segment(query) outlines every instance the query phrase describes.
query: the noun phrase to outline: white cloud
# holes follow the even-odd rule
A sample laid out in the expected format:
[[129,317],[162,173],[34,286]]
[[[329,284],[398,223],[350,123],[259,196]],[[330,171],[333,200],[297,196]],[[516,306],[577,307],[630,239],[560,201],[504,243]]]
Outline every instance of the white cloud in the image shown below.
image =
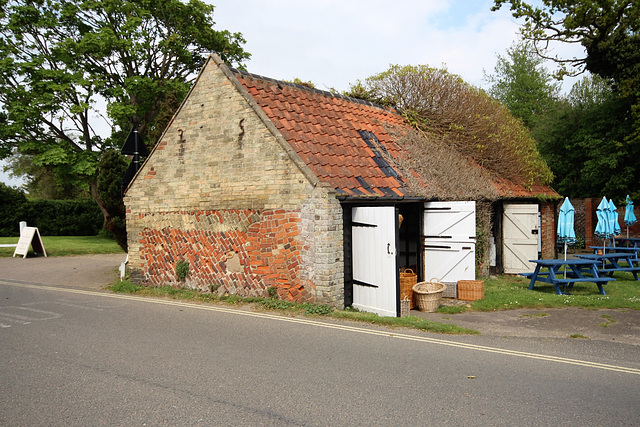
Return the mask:
[[312,81],[320,88],[348,89],[349,84],[387,69],[389,64],[425,64],[436,67],[446,64],[449,71],[460,75],[469,83],[479,86],[483,84],[483,71],[493,72],[497,54],[503,54],[518,38],[518,25],[506,8],[491,12],[492,0],[421,0],[398,0],[394,2],[378,0],[320,0],[312,2],[302,2],[290,0],[211,0],[216,6],[214,17],[218,28],[243,33],[247,41],[245,49],[253,55],[247,66],[250,72],[278,79],[299,79]]

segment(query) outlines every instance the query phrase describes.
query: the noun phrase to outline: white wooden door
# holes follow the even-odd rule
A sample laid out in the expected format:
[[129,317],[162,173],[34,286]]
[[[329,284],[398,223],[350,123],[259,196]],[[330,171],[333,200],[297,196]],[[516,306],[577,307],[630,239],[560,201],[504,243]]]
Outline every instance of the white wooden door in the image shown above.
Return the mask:
[[454,201],[452,202],[427,202],[424,206],[423,230],[424,242],[424,280],[430,280],[434,278],[444,283],[456,283],[460,280],[475,280],[476,213],[474,201]]
[[352,207],[352,249],[353,271],[353,306],[361,311],[372,312],[382,316],[397,316],[397,283],[396,260],[396,234],[395,207]]
[[503,254],[504,272],[508,274],[515,274],[533,271],[535,265],[528,260],[538,259],[538,241],[539,235],[538,208],[538,204],[504,204],[503,227],[503,239],[504,245]]
[[426,241],[442,241],[465,242],[475,243],[476,237],[476,213],[474,201],[452,201],[450,202],[426,202],[424,205],[424,235]]
[[460,280],[475,280],[475,244],[454,242],[445,242],[439,243],[432,242],[425,244],[424,250],[425,258],[424,279],[428,281],[434,278],[444,283],[456,283]]

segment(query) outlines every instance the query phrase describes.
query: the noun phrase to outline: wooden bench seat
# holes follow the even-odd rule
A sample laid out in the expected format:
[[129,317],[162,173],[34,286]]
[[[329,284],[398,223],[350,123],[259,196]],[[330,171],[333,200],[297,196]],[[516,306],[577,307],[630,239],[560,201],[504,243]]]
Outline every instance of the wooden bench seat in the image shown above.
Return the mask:
[[607,275],[610,277],[616,272],[631,272],[636,280],[639,280],[638,273],[639,271],[640,273],[640,267],[622,267],[618,268],[603,268],[598,270],[600,274]]
[[640,267],[623,267],[619,268],[610,268],[598,269],[599,272],[610,273],[619,271],[634,272],[638,272],[640,271]]
[[[547,271],[542,271],[544,272],[539,272],[536,277],[540,277],[545,278],[549,276],[549,272]],[[524,277],[529,278],[533,277],[535,273],[520,273],[518,274]],[[567,271],[567,274],[572,273],[569,271]]]
[[[606,284],[611,281],[615,281],[616,279],[612,277],[597,277],[597,278],[589,276],[585,277],[577,277],[575,273],[571,271],[567,271],[567,277],[558,275],[554,280],[549,277],[549,272],[539,272],[536,277],[540,281],[552,284],[555,288],[556,294],[560,295],[563,293],[560,289],[560,285],[564,288],[568,287],[571,289],[574,283],[578,283],[582,282],[587,283],[595,283],[600,291],[600,294],[605,295],[602,285]],[[521,276],[528,278],[532,278],[535,273],[520,273]],[[530,283],[529,289],[532,289],[534,283]],[[614,270],[618,272],[622,270]]]
[[596,278],[590,277],[585,277],[581,278],[566,278],[568,279],[558,278],[553,281],[559,284],[570,284],[580,282],[591,282],[595,283],[604,282],[615,281],[615,278],[607,277],[600,277]]
[[552,283],[554,286],[557,294],[561,294],[559,287],[561,285],[566,288],[568,286],[571,290],[574,283],[584,282],[589,283],[595,283],[597,286],[601,295],[605,295],[603,285],[610,281],[614,281],[617,279],[610,277],[583,277],[579,278],[568,278],[564,279],[558,278],[552,281]]

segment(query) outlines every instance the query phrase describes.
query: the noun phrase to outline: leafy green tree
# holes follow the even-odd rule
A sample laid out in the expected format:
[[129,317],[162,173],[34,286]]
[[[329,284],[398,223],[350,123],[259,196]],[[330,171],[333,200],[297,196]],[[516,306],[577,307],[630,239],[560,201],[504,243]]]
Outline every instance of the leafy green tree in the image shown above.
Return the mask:
[[[634,124],[627,139],[633,139],[640,144],[640,3],[636,0],[543,0],[534,4],[519,0],[494,0],[493,11],[508,3],[514,18],[524,18],[522,33],[527,40],[531,40],[541,56],[552,59],[562,65],[561,73],[576,74],[587,70],[606,79],[611,79],[614,83],[613,88],[621,97],[630,99],[629,109],[633,116]],[[585,49],[586,54],[582,57],[566,58],[548,54],[547,46],[555,42],[570,43],[580,43]]]
[[6,164],[3,168],[6,172],[10,172],[10,176],[21,177],[26,181],[21,187],[27,192],[31,198],[51,200],[73,199],[79,197],[88,197],[88,192],[84,191],[80,188],[75,186],[70,182],[63,182],[57,179],[55,173],[51,170],[43,166],[37,166],[33,164],[32,156],[26,155],[14,155],[6,160]]
[[122,180],[128,165],[126,158],[118,152],[114,150],[107,150],[101,157],[99,165],[100,172],[97,179],[98,195],[100,199],[99,205],[102,211],[105,221],[104,226],[114,237],[116,241],[123,249],[127,250],[127,239],[126,230],[125,209],[122,197]]
[[[213,7],[199,0],[182,1],[178,0],[0,0],[0,158],[21,154],[30,156],[34,166],[43,167],[55,174],[57,179],[88,189],[96,201],[100,203],[97,181],[99,156],[103,151],[121,145],[132,126],[136,125],[145,139],[147,130],[159,129],[158,114],[164,106],[172,104],[170,97],[182,99],[188,90],[191,80],[204,62],[209,52],[217,52],[224,60],[241,65],[249,56],[242,48],[244,41],[241,34],[214,30]],[[106,123],[108,138],[104,138],[99,126]],[[106,104],[107,117],[100,116]]]
[[526,42],[520,42],[507,50],[506,56],[498,55],[498,59],[492,75],[485,74],[485,80],[491,85],[488,91],[491,95],[503,103],[511,112],[515,116],[521,118],[526,126],[530,129],[534,128],[538,119],[553,109],[559,94],[559,84],[553,80],[551,73],[544,67],[542,58],[535,54],[530,43]]
[[626,137],[631,132],[632,122],[630,118],[629,100],[618,95],[612,88],[609,82],[597,76],[587,76],[573,86],[568,98],[561,105],[556,114],[549,116],[539,137],[540,152],[545,157],[555,176],[553,186],[561,194],[571,197],[600,197],[605,195],[616,200],[624,200],[626,194],[640,196],[638,181],[640,177],[640,151],[637,144],[630,143]]

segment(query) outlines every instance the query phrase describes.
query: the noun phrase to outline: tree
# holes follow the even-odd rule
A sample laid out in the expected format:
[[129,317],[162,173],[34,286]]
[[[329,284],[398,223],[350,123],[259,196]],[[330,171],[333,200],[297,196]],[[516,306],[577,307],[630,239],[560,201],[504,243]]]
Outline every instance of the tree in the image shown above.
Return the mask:
[[127,244],[125,209],[122,197],[122,179],[128,166],[125,157],[115,150],[108,150],[101,156],[99,166],[100,172],[97,179],[98,194],[102,208],[103,215],[105,219],[106,228],[111,232],[117,242],[124,248]]
[[485,80],[491,84],[488,92],[506,106],[514,116],[521,118],[526,126],[533,130],[538,119],[552,109],[558,96],[559,90],[559,84],[554,82],[551,74],[543,65],[543,59],[535,54],[530,43],[526,42],[520,42],[507,50],[506,56],[498,55],[498,59],[492,76],[485,73]]
[[7,159],[6,164],[3,168],[6,172],[10,172],[10,176],[26,178],[25,183],[21,186],[32,198],[52,200],[71,199],[79,197],[89,197],[88,192],[83,190],[69,182],[63,182],[57,178],[52,171],[43,166],[37,166],[33,164],[32,156],[26,155],[16,155]]
[[[209,52],[218,52],[225,61],[240,64],[250,56],[241,48],[244,41],[241,34],[214,30],[213,7],[198,0],[191,0],[187,3],[177,0],[0,0],[0,159],[17,154],[30,155],[34,165],[51,171],[60,179],[79,187],[87,187],[107,217],[108,213],[100,198],[97,186],[98,162],[101,153],[107,149],[120,146],[132,126],[136,125],[144,138],[147,131],[163,125],[156,122],[161,107],[172,104],[171,98],[183,99],[191,80],[203,64]],[[97,127],[102,122],[108,125],[107,138]],[[107,116],[103,116],[102,105],[106,105]]]
[[389,70],[370,77],[354,86],[352,91],[399,109],[417,128],[430,134],[433,139],[465,156],[471,157],[475,162],[496,175],[509,177],[516,182],[528,185],[535,183],[549,183],[552,177],[549,168],[539,154],[535,142],[526,127],[501,104],[483,91],[470,85],[457,76],[449,73],[445,70],[432,68],[424,65],[414,66],[404,66],[392,65]]
[[[542,0],[542,5],[537,7],[520,0],[494,0],[493,10],[498,10],[504,3],[510,3],[513,17],[525,19],[521,34],[528,40],[532,41],[537,53],[545,58],[549,58],[562,65],[560,74],[578,74],[586,70],[606,79],[611,79],[614,83],[613,88],[621,97],[630,99],[631,110],[635,122],[628,138],[640,143],[640,3],[636,0]],[[580,43],[585,49],[586,54],[582,57],[566,58],[548,54],[547,47],[554,42],[571,43]]]
[[598,197],[605,195],[616,200],[624,200],[626,193],[636,197],[640,195],[640,189],[637,184],[640,177],[640,151],[638,145],[630,143],[625,139],[631,130],[632,123],[629,110],[629,100],[618,95],[611,86],[610,82],[597,76],[587,76],[573,86],[568,98],[556,114],[549,117],[539,138],[540,151],[550,165],[555,176],[553,186],[561,194],[571,197]]

